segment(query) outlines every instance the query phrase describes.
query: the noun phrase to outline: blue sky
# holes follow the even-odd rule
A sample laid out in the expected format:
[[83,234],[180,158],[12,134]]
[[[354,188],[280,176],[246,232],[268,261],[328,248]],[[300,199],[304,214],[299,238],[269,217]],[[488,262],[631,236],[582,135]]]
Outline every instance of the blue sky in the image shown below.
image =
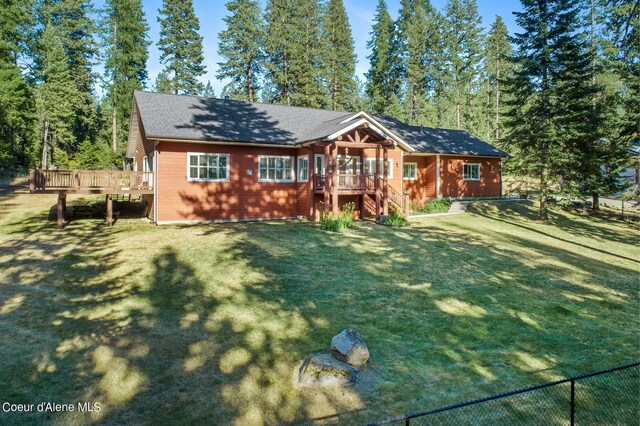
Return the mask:
[[[217,35],[224,27],[223,18],[227,11],[224,0],[193,0],[195,11],[200,20],[200,32],[204,39],[203,44],[207,73],[203,78],[203,82],[210,80],[218,96],[225,83],[216,79],[215,75],[220,58],[217,53]],[[361,78],[368,69],[366,42],[369,38],[377,0],[343,0],[350,20],[358,60],[356,72]],[[482,25],[487,29],[495,19],[495,15],[502,15],[511,34],[518,30],[512,12],[522,10],[519,0],[477,0],[479,11],[482,18]],[[159,61],[159,53],[156,46],[159,32],[159,25],[157,21],[158,11],[162,6],[162,0],[143,0],[144,9],[150,28],[149,34],[152,44],[149,49],[149,60],[148,64],[149,78],[148,86],[151,87],[162,67]],[[395,20],[399,7],[400,0],[386,0],[391,14]],[[447,0],[432,0],[432,4],[441,12],[444,8]],[[96,8],[102,8],[104,0],[95,0]],[[260,0],[264,7],[266,0]]]

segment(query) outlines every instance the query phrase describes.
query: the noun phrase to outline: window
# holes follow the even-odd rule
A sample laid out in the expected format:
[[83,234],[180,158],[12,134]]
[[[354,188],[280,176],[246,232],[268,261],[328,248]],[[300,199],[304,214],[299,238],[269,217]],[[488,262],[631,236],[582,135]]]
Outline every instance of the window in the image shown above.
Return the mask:
[[298,157],[298,169],[297,180],[300,182],[307,182],[309,177],[309,158],[308,156],[304,156],[302,157]]
[[417,163],[413,162],[406,162],[403,166],[403,180],[416,180],[417,178]]
[[292,182],[294,173],[293,166],[293,157],[285,156],[259,156],[259,172],[258,181],[286,182]]
[[474,163],[467,163],[463,164],[463,180],[480,180],[480,164]]
[[[365,174],[375,174],[376,170],[375,166],[376,160],[375,158],[365,158]],[[393,178],[393,160],[388,158],[388,177],[389,179]],[[380,175],[383,176],[383,170],[382,163],[383,159],[380,159],[381,164],[380,165]]]
[[148,156],[143,157],[143,172],[148,172],[153,171],[153,157],[150,155],[146,155]]
[[189,181],[229,181],[229,154],[216,154],[194,153],[188,153],[189,163]]
[[324,155],[320,154],[316,154],[315,157],[315,174],[319,175],[323,175],[325,174],[324,165]]
[[342,155],[338,157],[338,174],[360,174],[360,157],[350,156],[346,155]]

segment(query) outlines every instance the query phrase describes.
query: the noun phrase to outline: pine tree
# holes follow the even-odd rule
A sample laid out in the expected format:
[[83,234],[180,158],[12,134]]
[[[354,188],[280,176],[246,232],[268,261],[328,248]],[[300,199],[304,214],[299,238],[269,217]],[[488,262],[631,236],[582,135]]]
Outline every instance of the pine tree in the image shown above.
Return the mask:
[[289,105],[291,104],[291,95],[293,90],[291,74],[291,64],[293,53],[293,44],[297,43],[294,38],[296,33],[294,30],[291,17],[292,13],[291,0],[268,0],[265,14],[266,26],[265,53],[267,58],[265,63],[266,69],[265,84],[267,90],[263,93],[267,102],[279,103]]
[[118,147],[124,148],[127,139],[133,92],[144,88],[147,78],[146,64],[148,57],[148,47],[150,43],[147,37],[148,26],[143,12],[141,0],[106,0],[102,21],[105,73],[107,84],[107,94],[111,107],[112,148],[114,152],[118,151]]
[[367,48],[371,50],[369,57],[370,67],[366,75],[367,81],[366,92],[370,100],[371,108],[374,113],[388,113],[389,101],[393,94],[398,100],[401,90],[401,74],[402,64],[400,56],[399,39],[396,26],[388,11],[386,0],[379,0],[371,33],[371,38],[367,43]]
[[210,81],[208,79],[207,84],[206,84],[202,93],[202,96],[208,98],[215,98],[215,92],[212,86]]
[[41,165],[44,169],[49,166],[50,152],[54,152],[56,164],[66,166],[71,148],[77,141],[73,133],[73,119],[75,111],[72,101],[78,94],[71,75],[68,57],[66,55],[62,39],[53,25],[49,25],[45,30],[42,37],[42,82],[38,89],[38,112],[43,128],[42,136],[43,140]]
[[512,51],[507,28],[501,16],[497,15],[495,20],[491,27],[486,41],[485,56],[486,54],[485,68],[488,89],[487,94],[490,101],[488,103],[491,107],[487,119],[492,115],[491,124],[492,136],[495,140],[499,140],[503,134],[503,118],[505,107],[501,101],[504,95],[504,81],[509,78],[512,68],[510,60]]
[[355,76],[356,58],[354,51],[354,44],[348,17],[342,0],[329,0],[324,9],[322,25],[323,32],[322,36],[325,46],[322,64],[328,91],[329,108],[335,110],[350,110],[355,106],[356,90]]
[[231,14],[222,18],[228,27],[219,33],[219,43],[218,52],[225,62],[218,62],[219,68],[216,76],[220,79],[228,78],[232,81],[224,88],[224,92],[235,99],[253,102],[257,100],[258,86],[258,80],[263,70],[263,63],[264,55],[263,50],[265,35],[260,6],[257,0],[233,0],[226,3],[226,7]]
[[267,72],[265,78],[265,83],[267,90],[266,101],[298,106],[315,107],[327,106],[321,79],[322,73],[320,66],[321,53],[320,34],[320,11],[316,0],[270,0],[267,4],[265,16],[267,24],[265,47]]
[[480,79],[482,62],[482,56],[483,34],[480,25],[481,21],[475,0],[449,0],[446,6],[443,32],[445,37],[444,44],[446,62],[443,67],[447,70],[440,77],[444,80],[442,85],[446,90],[446,97],[453,108],[454,126],[459,129],[466,129],[474,132],[477,127],[477,115],[474,103],[481,83]]
[[581,144],[590,142],[592,110],[590,102],[593,93],[588,84],[589,57],[585,53],[583,36],[579,31],[579,2],[571,0],[558,0],[542,2],[535,0],[523,0],[523,12],[516,13],[516,22],[524,31],[515,35],[514,39],[519,49],[514,56],[516,68],[508,85],[514,98],[509,100],[507,126],[511,129],[504,146],[515,156],[508,166],[519,174],[538,177],[540,205],[539,218],[548,221],[547,201],[555,184],[575,182],[576,175],[573,170]]
[[291,95],[291,105],[316,108],[322,108],[326,106],[327,102],[322,85],[322,75],[321,62],[322,48],[320,40],[321,20],[320,8],[317,0],[294,0],[293,5],[293,25],[298,42],[293,44],[293,54],[291,60],[291,76],[294,90]]
[[158,93],[173,93],[173,87],[171,79],[170,79],[167,71],[164,70],[159,72],[154,83],[153,90]]
[[199,34],[199,20],[195,13],[192,0],[163,0],[163,8],[159,10],[160,36],[158,43],[158,47],[161,53],[160,61],[164,66],[165,75],[171,83],[171,91],[176,94],[199,95],[205,87],[197,78],[205,74],[206,68],[203,63],[204,59],[203,55],[202,38]]
[[[70,100],[74,111],[73,119],[73,127],[74,141],[67,144],[68,154],[72,154],[80,143],[86,139],[92,139],[91,128],[96,107],[93,95],[93,89],[94,79],[92,73],[92,66],[98,51],[94,35],[96,31],[96,24],[92,17],[95,13],[90,0],[40,0],[38,7],[38,14],[40,23],[45,32],[48,27],[54,27],[65,52],[68,62],[68,69],[77,95]],[[36,74],[43,72],[44,52],[39,52],[36,56]],[[40,44],[45,46],[40,48],[48,48],[43,35]],[[37,75],[38,79],[42,80],[42,75]]]
[[18,61],[24,57],[30,37],[33,20],[29,12],[32,5],[28,1],[11,0],[3,2],[0,12],[0,168],[7,168],[34,163],[32,155],[34,149],[32,129],[35,109],[33,94],[18,65]]
[[436,66],[433,60],[438,38],[436,22],[437,18],[436,12],[431,5],[428,0],[416,1],[403,0],[398,23],[400,31],[401,46],[403,46],[403,74],[406,82],[407,102],[409,122],[413,124],[428,124],[426,99],[427,93],[434,90],[434,73]]

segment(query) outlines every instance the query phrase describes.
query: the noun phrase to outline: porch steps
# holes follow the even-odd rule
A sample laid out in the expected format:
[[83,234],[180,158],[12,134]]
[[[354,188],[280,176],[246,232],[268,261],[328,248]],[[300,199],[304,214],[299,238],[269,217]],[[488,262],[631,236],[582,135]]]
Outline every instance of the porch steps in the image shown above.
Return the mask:
[[453,201],[448,211],[448,214],[461,214],[465,212],[467,208],[470,203],[469,201]]

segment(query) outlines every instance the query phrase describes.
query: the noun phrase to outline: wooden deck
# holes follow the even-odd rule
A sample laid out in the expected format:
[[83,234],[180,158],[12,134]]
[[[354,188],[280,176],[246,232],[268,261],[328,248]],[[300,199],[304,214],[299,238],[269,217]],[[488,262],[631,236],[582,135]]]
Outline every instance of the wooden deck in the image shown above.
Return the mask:
[[30,192],[36,194],[58,194],[57,211],[57,225],[60,229],[64,226],[66,207],[66,194],[105,194],[106,206],[106,221],[109,226],[113,224],[113,204],[112,195],[117,194],[154,194],[154,172],[145,172],[110,170],[54,170],[32,169],[29,173],[29,182]]
[[48,170],[37,169],[29,171],[30,193],[83,194],[153,194],[154,172],[145,172],[110,170]]

